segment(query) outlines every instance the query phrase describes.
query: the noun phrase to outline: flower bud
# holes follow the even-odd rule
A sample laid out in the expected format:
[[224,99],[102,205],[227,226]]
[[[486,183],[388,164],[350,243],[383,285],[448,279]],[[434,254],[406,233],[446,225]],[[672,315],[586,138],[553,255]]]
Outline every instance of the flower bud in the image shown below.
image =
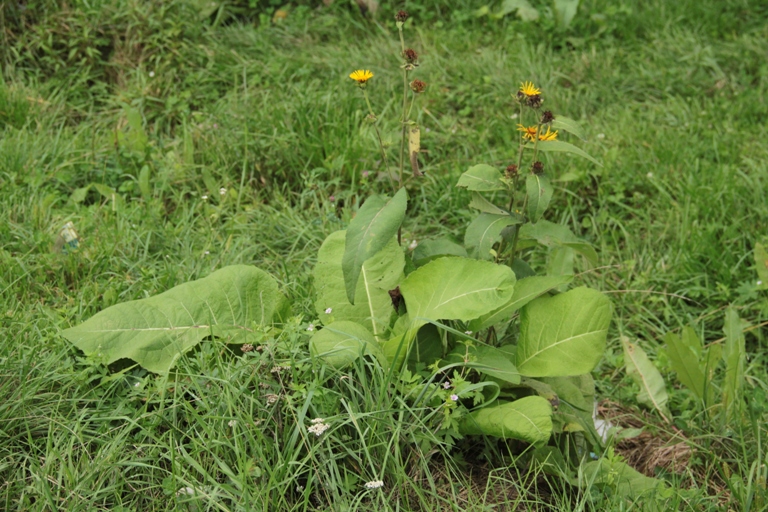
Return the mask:
[[514,164],[510,164],[506,169],[506,173],[505,173],[507,178],[511,179],[515,178],[518,174],[518,166]]
[[527,105],[532,108],[536,109],[540,107],[543,102],[542,96],[538,94],[534,94],[536,95],[527,96]]
[[555,119],[551,111],[544,111],[541,118],[540,123],[542,124],[546,124],[551,123]]
[[408,19],[409,15],[406,11],[402,10],[399,10],[395,15],[395,20],[400,23],[404,22]]
[[408,63],[414,64],[417,62],[418,58],[418,54],[413,49],[409,48],[408,48],[403,51],[403,56]]
[[544,166],[542,162],[538,161],[535,161],[532,166],[532,170],[534,174],[539,175],[543,173],[544,171]]

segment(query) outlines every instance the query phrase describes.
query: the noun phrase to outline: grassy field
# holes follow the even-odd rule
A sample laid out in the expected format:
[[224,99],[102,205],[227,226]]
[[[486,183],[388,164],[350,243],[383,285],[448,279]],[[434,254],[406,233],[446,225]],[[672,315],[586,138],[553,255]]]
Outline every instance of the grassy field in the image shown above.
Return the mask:
[[[560,27],[545,14],[535,22],[475,15],[483,1],[457,8],[446,0],[383,5],[373,18],[340,1],[329,7],[288,5],[283,18],[267,7],[224,2],[206,12],[192,1],[31,3],[26,10],[0,3],[3,71],[0,94],[0,510],[765,510],[768,504],[765,438],[768,415],[768,296],[758,288],[752,249],[768,239],[768,153],[765,120],[768,115],[768,8],[757,0],[616,2],[584,0],[570,27]],[[387,375],[361,366],[339,374],[309,357],[307,325],[314,320],[312,270],[324,237],[346,226],[361,199],[387,185],[374,179],[381,163],[374,133],[364,126],[365,102],[347,76],[353,69],[371,69],[376,75],[368,89],[386,140],[398,140],[399,43],[391,14],[403,6],[413,14],[406,32],[422,63],[414,74],[429,85],[414,113],[422,132],[423,181],[413,185],[403,239],[420,241],[446,234],[460,238],[471,217],[468,192],[454,187],[460,173],[478,162],[504,168],[515,159],[518,141],[512,96],[522,81],[531,80],[547,92],[547,108],[580,121],[589,131],[583,148],[603,163],[556,158],[554,205],[546,218],[566,224],[597,247],[601,264],[575,278],[610,295],[615,308],[606,355],[595,373],[602,415],[644,433],[615,443],[601,456],[627,459],[638,470],[665,480],[673,491],[654,502],[635,502],[546,474],[515,443],[447,442],[428,428],[431,411],[413,406],[388,386]],[[252,264],[273,274],[293,304],[293,317],[278,336],[259,339],[260,349],[238,357],[211,342],[188,354],[171,376],[158,376],[137,368],[114,372],[85,357],[59,334],[117,302],[148,297],[231,264]],[[744,418],[728,422],[708,412],[675,378],[661,338],[691,324],[707,344],[722,343],[724,311],[731,304],[744,321],[747,352]],[[670,397],[670,421],[637,404],[638,387],[625,374],[620,335],[639,343],[665,377]],[[57,233],[70,220],[82,239],[78,251],[56,251]],[[331,418],[331,429],[322,442],[308,437],[301,422],[310,417]],[[364,482],[383,480],[382,489],[364,489]]]

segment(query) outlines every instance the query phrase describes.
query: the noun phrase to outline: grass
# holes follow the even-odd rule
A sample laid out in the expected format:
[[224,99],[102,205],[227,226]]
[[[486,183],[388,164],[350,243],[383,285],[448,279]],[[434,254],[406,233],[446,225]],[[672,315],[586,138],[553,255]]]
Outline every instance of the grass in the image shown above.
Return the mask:
[[[343,6],[317,10],[298,6],[280,23],[260,23],[235,12],[192,25],[186,2],[170,2],[164,11],[143,15],[139,3],[88,12],[82,5],[48,18],[33,9],[23,23],[5,6],[4,54],[5,72],[0,91],[0,424],[0,507],[9,510],[385,510],[625,510],[642,508],[589,486],[578,488],[526,465],[519,446],[460,443],[453,449],[428,429],[430,410],[404,401],[388,377],[363,364],[340,376],[309,358],[305,325],[313,319],[311,273],[319,246],[328,234],[345,226],[362,197],[386,186],[361,173],[380,169],[374,135],[364,124],[365,104],[346,76],[353,68],[370,67],[377,76],[369,89],[387,140],[397,141],[397,40],[392,25],[368,20]],[[691,323],[710,344],[722,338],[723,308],[732,303],[750,327],[768,321],[768,299],[756,289],[751,248],[768,233],[768,156],[761,132],[767,88],[765,8],[760,2],[657,2],[584,2],[571,28],[480,18],[445,1],[411,9],[415,22],[407,33],[423,60],[417,75],[430,85],[416,117],[422,131],[424,182],[413,190],[403,238],[421,240],[447,234],[461,238],[470,216],[467,194],[454,187],[458,174],[475,162],[504,166],[515,158],[517,135],[510,94],[525,79],[547,90],[548,107],[581,121],[591,132],[585,147],[604,167],[559,157],[549,162],[558,181],[550,220],[565,222],[599,248],[601,267],[582,274],[580,281],[609,293],[616,307],[608,351],[596,373],[599,397],[622,404],[653,437],[667,439],[678,433],[693,450],[686,472],[655,469],[675,490],[666,509],[717,510],[721,506],[755,511],[765,507],[766,329],[748,330],[748,421],[722,429],[675,383],[660,341],[665,333]],[[223,347],[206,344],[183,361],[171,377],[157,377],[135,368],[112,373],[82,357],[58,333],[114,303],[150,296],[234,262],[254,264],[274,275],[294,304],[295,320],[279,336],[260,339],[261,349],[237,358]],[[671,390],[672,426],[636,406],[636,391],[623,371],[619,334],[638,340],[664,373]],[[71,220],[82,238],[81,250],[66,255],[53,250],[57,232]],[[331,428],[321,441],[308,435],[305,428],[314,417],[327,418]],[[109,23],[120,37],[74,38]],[[363,482],[384,479],[384,491],[361,491]],[[149,194],[142,192],[139,177],[145,165],[151,175]],[[118,191],[122,202],[91,187],[92,182]],[[46,30],[67,47],[45,46]],[[131,110],[141,113],[141,126],[130,125]],[[89,47],[110,55],[106,64]],[[41,32],[23,31],[26,22]]]

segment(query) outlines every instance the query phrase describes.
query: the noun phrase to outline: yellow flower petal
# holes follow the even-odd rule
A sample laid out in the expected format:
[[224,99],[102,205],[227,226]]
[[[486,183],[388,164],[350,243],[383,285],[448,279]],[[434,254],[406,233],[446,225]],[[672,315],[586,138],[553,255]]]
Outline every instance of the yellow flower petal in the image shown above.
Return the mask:
[[368,80],[374,76],[370,70],[356,70],[348,76],[360,84],[365,84]]
[[536,88],[532,82],[522,82],[519,91],[528,96],[540,95],[541,91],[537,88]]

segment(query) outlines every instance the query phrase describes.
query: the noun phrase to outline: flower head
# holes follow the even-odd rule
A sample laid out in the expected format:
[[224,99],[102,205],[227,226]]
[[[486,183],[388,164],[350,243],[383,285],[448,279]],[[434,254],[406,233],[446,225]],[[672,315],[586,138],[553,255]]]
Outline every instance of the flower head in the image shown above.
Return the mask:
[[451,388],[451,384],[450,381],[445,381],[443,384],[443,388],[446,389],[446,390]]
[[375,489],[383,487],[384,483],[384,482],[380,480],[376,480],[374,481],[370,481],[363,485],[367,489]]
[[541,106],[543,102],[543,98],[538,94],[530,96],[526,96],[526,104],[530,107],[536,109],[537,109]]
[[418,94],[424,91],[426,87],[426,83],[420,80],[416,79],[410,83],[410,87],[412,91]]
[[375,75],[369,70],[356,70],[348,76],[357,82],[359,86],[364,86],[368,80],[372,78]]
[[401,10],[396,13],[395,18],[396,21],[402,23],[406,21],[408,19],[409,15],[406,11],[402,10]]
[[535,126],[526,127],[521,124],[517,124],[517,130],[524,133],[522,134],[523,138],[524,138],[532,141],[536,139],[537,131],[537,127]]
[[554,120],[554,116],[552,112],[548,110],[543,112],[540,122],[542,124],[546,124],[550,123]]
[[310,323],[307,328],[307,331],[314,331],[315,329],[315,328],[314,324]]
[[556,140],[558,133],[556,129],[553,133],[548,125],[547,130],[545,133],[543,132],[539,134],[539,140],[544,141],[552,141]]
[[332,309],[333,308],[329,307],[327,308],[326,308],[324,312],[329,315],[332,313]]
[[450,397],[451,400],[455,402],[459,400],[459,396],[456,394],[452,394]]
[[535,175],[539,175],[543,173],[544,171],[544,166],[542,162],[538,161],[537,161],[533,163],[532,167],[532,171]]
[[510,164],[506,169],[506,177],[511,179],[518,175],[518,166],[515,164]]
[[416,51],[411,48],[406,48],[403,53],[403,56],[408,63],[414,64],[416,63],[418,59],[418,55]]
[[532,82],[522,82],[519,91],[526,96],[531,97],[529,96],[540,95],[541,93],[540,89],[536,88]]
[[222,196],[226,194],[227,190],[227,189],[223,187],[219,189],[220,196],[221,194]]
[[329,424],[325,423],[325,419],[321,418],[316,418],[311,421],[312,425],[307,428],[308,432],[312,433],[319,437],[321,435],[328,429],[331,428]]

